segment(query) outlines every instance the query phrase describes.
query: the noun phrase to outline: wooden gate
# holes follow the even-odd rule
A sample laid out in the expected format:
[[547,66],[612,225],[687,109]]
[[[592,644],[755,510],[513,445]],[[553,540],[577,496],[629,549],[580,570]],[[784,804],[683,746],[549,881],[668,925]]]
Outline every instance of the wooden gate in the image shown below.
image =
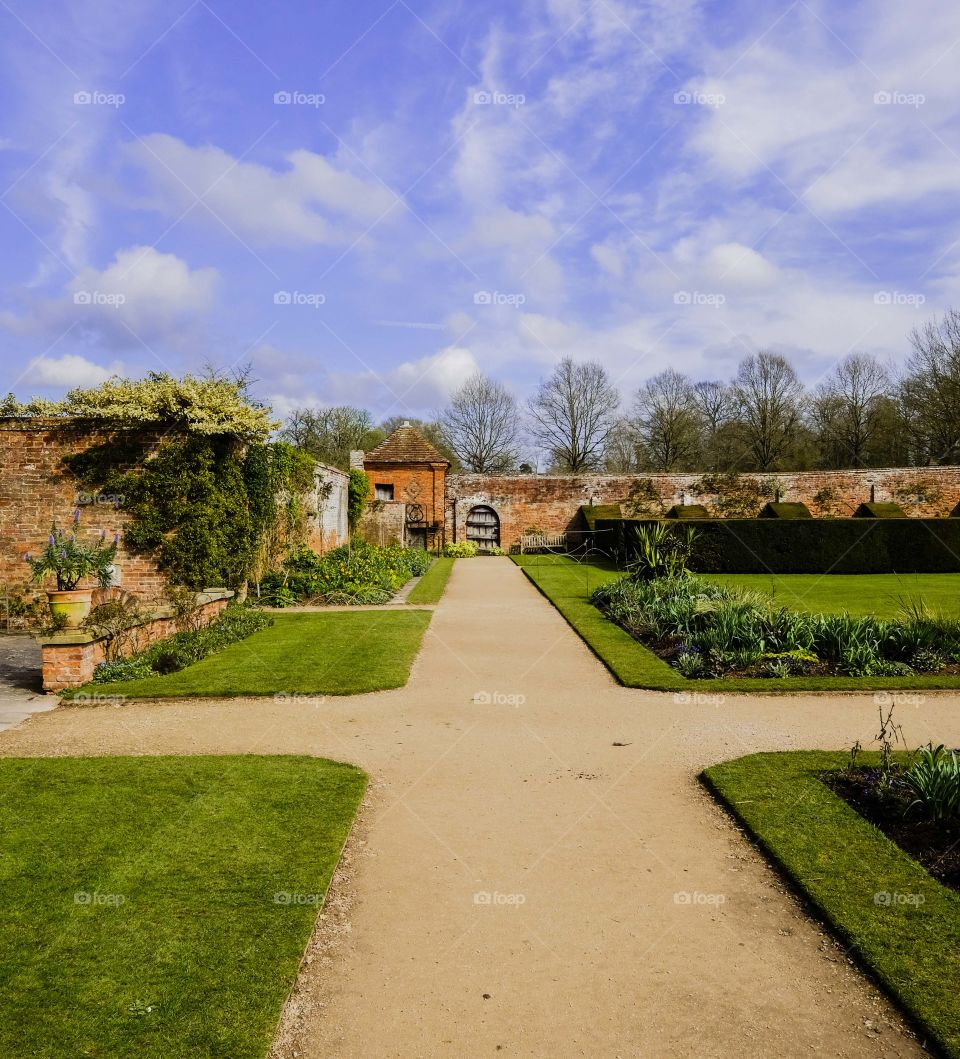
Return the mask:
[[473,507],[469,512],[466,520],[467,534],[467,540],[476,543],[481,551],[488,551],[500,544],[500,523],[496,512],[488,506],[481,505]]

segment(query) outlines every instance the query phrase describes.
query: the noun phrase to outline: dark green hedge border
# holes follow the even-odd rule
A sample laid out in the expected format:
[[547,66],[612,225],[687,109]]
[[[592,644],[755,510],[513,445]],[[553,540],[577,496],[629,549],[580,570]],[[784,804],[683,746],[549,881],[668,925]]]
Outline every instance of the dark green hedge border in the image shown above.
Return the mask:
[[[944,886],[820,781],[821,772],[846,766],[849,755],[820,752],[758,753],[706,769],[701,778],[709,790],[726,806],[864,964],[920,1030],[929,1033],[947,1056],[960,1058],[960,895]],[[878,895],[921,895],[922,903],[884,902]],[[866,754],[861,762],[874,763],[880,755]]]
[[[842,574],[895,573],[960,573],[960,519],[754,519],[697,519],[697,535],[690,567],[699,573],[833,573]],[[637,529],[655,519],[599,519],[596,523],[595,545],[624,564],[634,555]]]

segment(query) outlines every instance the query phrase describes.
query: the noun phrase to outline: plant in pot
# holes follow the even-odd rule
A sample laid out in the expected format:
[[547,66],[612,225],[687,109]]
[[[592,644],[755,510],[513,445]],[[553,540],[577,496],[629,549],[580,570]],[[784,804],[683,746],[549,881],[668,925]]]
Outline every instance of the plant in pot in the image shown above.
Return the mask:
[[88,543],[78,540],[79,510],[74,515],[71,533],[65,533],[54,522],[45,549],[36,556],[27,553],[23,556],[32,569],[32,580],[39,584],[52,573],[56,578],[57,590],[47,592],[51,612],[57,624],[70,629],[79,628],[91,609],[93,588],[78,588],[79,581],[92,576],[103,589],[112,583],[114,562],[120,535],[115,533],[111,543],[107,544],[105,531]]

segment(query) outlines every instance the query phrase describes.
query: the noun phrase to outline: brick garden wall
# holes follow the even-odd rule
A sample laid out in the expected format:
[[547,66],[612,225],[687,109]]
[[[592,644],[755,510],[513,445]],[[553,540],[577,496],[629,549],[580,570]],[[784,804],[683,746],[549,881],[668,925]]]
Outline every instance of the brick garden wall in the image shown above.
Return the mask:
[[[122,510],[114,503],[99,497],[92,503],[77,481],[66,473],[61,463],[64,456],[82,451],[109,438],[105,433],[88,432],[81,435],[49,422],[0,421],[0,590],[15,594],[28,588],[29,569],[21,557],[25,551],[37,552],[44,546],[53,520],[66,529],[76,507],[81,509],[81,533],[85,537],[103,530],[109,535],[123,530],[126,520]],[[121,546],[116,562],[123,588],[146,597],[158,596],[164,582],[154,562],[150,558],[130,555]]]
[[[116,531],[122,532],[128,520],[122,508],[122,498],[90,497],[62,466],[63,458],[108,440],[113,434],[91,430],[80,432],[64,428],[62,421],[0,420],[0,594],[16,595],[29,589],[29,569],[21,556],[27,551],[36,552],[44,546],[53,520],[66,529],[76,507],[81,509],[81,533],[83,537],[105,530],[109,537]],[[347,540],[347,475],[337,469],[318,464],[318,481],[330,481],[333,486],[326,500],[318,493],[306,505],[315,513],[309,525],[308,544],[322,551]],[[152,557],[128,554],[121,543],[116,562],[122,588],[146,599],[159,598],[165,581]],[[139,435],[150,446],[151,434]]]
[[[666,475],[614,475],[588,474],[576,476],[531,475],[515,476],[463,474],[447,477],[446,540],[466,539],[466,518],[473,505],[488,505],[496,511],[501,521],[501,545],[506,548],[517,543],[525,530],[535,528],[547,533],[564,533],[574,528],[579,505],[624,503],[637,479],[650,478],[661,497],[664,509],[683,501],[714,507],[716,497],[694,495],[693,487],[702,474]],[[751,475],[781,490],[783,500],[805,502],[815,515],[850,516],[859,504],[869,500],[872,482],[876,501],[896,500],[909,515],[932,517],[948,515],[960,499],[960,467],[919,467],[840,471],[821,471]],[[819,503],[815,498],[827,488],[834,494],[829,502]]]

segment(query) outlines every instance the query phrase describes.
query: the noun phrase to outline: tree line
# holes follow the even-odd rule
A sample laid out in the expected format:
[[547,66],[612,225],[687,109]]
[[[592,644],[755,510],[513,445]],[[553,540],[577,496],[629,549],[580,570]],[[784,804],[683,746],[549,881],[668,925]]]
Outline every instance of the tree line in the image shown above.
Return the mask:
[[[950,310],[939,320],[931,321],[910,334],[910,352],[898,369],[865,352],[846,355],[815,387],[806,387],[787,357],[767,350],[743,357],[732,379],[695,380],[672,367],[648,379],[625,401],[609,371],[598,361],[561,360],[528,401],[521,404],[505,385],[481,372],[468,379],[433,419],[413,421],[458,470],[482,473],[606,471],[610,472],[759,471],[954,464],[960,462],[960,311]],[[397,416],[377,424],[367,410],[350,406],[295,410],[285,425],[281,436],[323,462],[346,468],[351,449],[371,450],[405,419]]]

